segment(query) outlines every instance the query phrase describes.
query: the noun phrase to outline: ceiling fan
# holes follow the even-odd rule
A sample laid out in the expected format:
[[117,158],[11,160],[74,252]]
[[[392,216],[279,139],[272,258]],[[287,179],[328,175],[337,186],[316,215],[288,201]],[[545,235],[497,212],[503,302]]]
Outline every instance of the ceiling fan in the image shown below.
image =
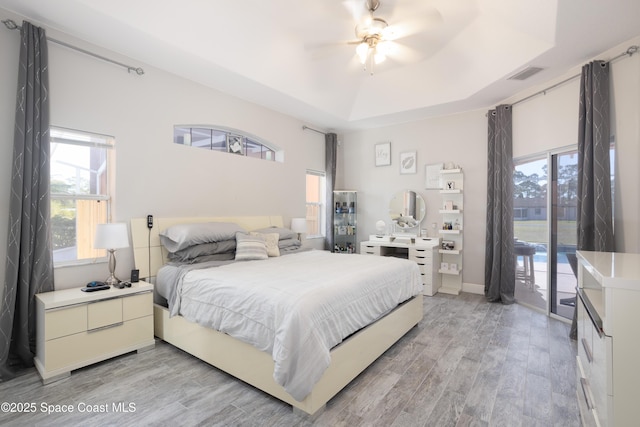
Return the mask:
[[[420,47],[425,45],[424,39],[417,39],[436,27],[444,21],[440,12],[427,0],[385,0],[385,4],[381,6],[381,0],[343,0],[342,4],[348,9],[355,22],[355,39],[337,42],[306,44],[309,49],[319,50],[321,48],[326,52],[337,45],[356,45],[356,56],[358,61],[370,75],[374,75],[374,67],[389,58],[400,64],[408,64],[418,62],[423,56]],[[381,11],[402,22],[391,25],[384,19],[374,14]],[[402,44],[399,39],[406,39]]]
[[357,24],[355,28],[355,33],[358,40],[347,42],[350,44],[357,44],[356,53],[364,67],[364,71],[368,71],[373,75],[375,65],[385,61],[391,47],[393,33],[391,28],[384,19],[374,16],[374,12],[380,7],[380,0],[366,0],[366,5],[369,15],[365,20]]

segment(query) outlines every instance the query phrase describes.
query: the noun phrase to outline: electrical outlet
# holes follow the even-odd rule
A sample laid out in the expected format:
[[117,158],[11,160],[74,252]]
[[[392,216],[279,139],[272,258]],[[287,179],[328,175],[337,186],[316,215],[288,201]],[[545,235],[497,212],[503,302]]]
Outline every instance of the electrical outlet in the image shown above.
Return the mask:
[[153,215],[147,215],[147,225],[149,229],[153,228]]

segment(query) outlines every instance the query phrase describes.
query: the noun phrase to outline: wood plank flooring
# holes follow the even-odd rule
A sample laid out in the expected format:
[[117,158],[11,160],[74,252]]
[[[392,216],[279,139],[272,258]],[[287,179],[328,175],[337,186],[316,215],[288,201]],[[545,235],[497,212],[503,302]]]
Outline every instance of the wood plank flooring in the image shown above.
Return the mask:
[[[516,304],[508,306],[487,303],[483,296],[468,294],[453,296],[439,294],[424,298],[425,319],[329,402],[324,412],[313,420],[294,414],[289,406],[163,342],[157,342],[155,349],[140,354],[132,353],[75,371],[67,378],[43,387],[35,371],[0,385],[0,402],[36,403],[36,413],[0,413],[0,424],[22,426],[107,426],[177,426],[510,426],[580,426],[575,390],[575,343],[568,338],[569,325]],[[72,405],[73,413],[42,413],[47,405]]]

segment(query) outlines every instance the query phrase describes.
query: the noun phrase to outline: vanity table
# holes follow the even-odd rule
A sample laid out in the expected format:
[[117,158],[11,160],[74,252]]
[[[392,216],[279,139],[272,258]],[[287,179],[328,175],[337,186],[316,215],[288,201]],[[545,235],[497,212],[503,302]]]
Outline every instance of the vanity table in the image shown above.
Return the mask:
[[418,237],[405,241],[397,241],[393,236],[381,236],[371,235],[369,241],[360,242],[360,253],[364,254],[380,256],[392,256],[411,260],[417,263],[419,267],[422,279],[423,287],[423,294],[429,296],[435,295],[440,287],[440,276],[438,272],[438,267],[440,263],[440,256],[439,251],[441,238],[424,238]]

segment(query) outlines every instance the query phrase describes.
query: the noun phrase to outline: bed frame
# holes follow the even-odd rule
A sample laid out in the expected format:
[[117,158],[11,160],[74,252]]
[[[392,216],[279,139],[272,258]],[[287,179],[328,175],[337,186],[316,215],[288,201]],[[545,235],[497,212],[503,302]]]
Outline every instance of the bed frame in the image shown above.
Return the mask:
[[[302,401],[297,401],[273,380],[274,363],[270,355],[225,334],[188,321],[180,316],[169,317],[168,309],[158,304],[154,305],[154,329],[157,337],[175,346],[292,406],[294,411],[312,416],[318,414],[325,406],[327,402],[420,321],[423,316],[422,295],[418,295],[395,309],[384,317],[359,331],[331,350],[331,364],[308,396]],[[157,271],[165,262],[166,256],[159,240],[159,232],[174,224],[214,221],[234,222],[248,230],[274,226],[283,226],[282,216],[245,216],[241,217],[212,217],[155,219],[153,228],[147,229],[147,218],[131,219],[131,230],[136,268],[140,270],[140,277],[154,277]]]

